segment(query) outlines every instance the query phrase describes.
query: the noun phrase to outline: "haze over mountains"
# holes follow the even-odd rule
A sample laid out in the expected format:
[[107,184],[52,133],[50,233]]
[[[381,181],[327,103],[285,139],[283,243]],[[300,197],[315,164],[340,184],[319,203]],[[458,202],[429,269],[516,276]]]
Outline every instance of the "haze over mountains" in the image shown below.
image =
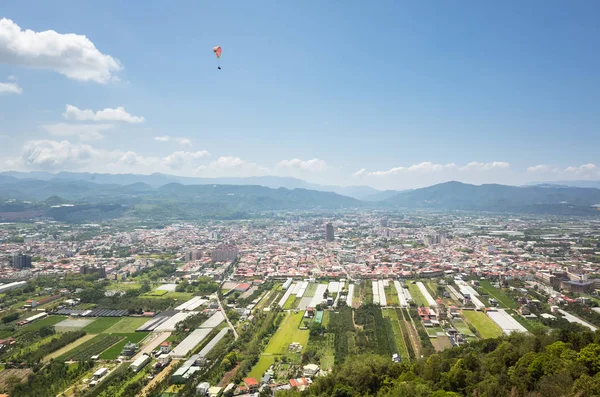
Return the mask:
[[[326,191],[330,187],[310,184],[299,179],[274,177],[246,178],[184,178],[161,174],[143,175],[82,174],[78,173],[23,173],[9,172],[0,174],[0,197],[4,203],[0,205],[0,213],[5,213],[5,218],[14,218],[19,211],[35,211],[50,214],[57,219],[73,221],[103,219],[128,215],[147,218],[166,218],[189,219],[203,218],[234,219],[247,217],[262,211],[291,210],[330,210],[362,208],[395,210],[400,209],[419,209],[584,215],[597,214],[600,206],[600,189],[548,184],[522,187],[492,184],[474,185],[457,182],[448,182],[409,191],[380,191],[365,187],[337,188],[338,192]],[[340,191],[353,191],[356,197],[337,193]],[[58,207],[61,203],[70,205]]]

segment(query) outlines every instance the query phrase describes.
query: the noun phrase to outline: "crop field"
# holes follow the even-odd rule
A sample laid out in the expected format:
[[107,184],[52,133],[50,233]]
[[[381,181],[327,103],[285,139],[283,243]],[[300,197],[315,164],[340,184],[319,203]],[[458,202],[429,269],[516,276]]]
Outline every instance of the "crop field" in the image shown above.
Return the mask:
[[388,287],[386,289],[385,287],[385,292],[387,304],[389,306],[399,306],[399,300],[398,296],[397,291],[393,282],[390,282]]
[[391,357],[395,353],[400,354],[400,350],[396,345],[396,341],[391,322],[389,317],[384,318],[382,314],[382,309],[371,307],[366,308],[362,307],[355,311],[355,322],[363,327],[367,351]]
[[404,362],[411,360],[406,346],[404,341],[404,337],[400,326],[397,313],[395,309],[383,309],[382,312],[383,317],[389,319],[394,336],[396,345],[399,351],[397,352],[400,356]]
[[428,304],[421,292],[416,284],[408,283],[407,284],[408,288],[413,300],[417,306],[428,306]]
[[46,326],[53,326],[67,318],[66,316],[58,316],[52,315],[36,321],[21,328],[21,330],[26,331],[36,331]]
[[160,297],[165,295],[169,292],[165,290],[154,290],[145,293],[140,296],[145,297]]
[[130,333],[135,332],[136,329],[148,321],[148,318],[144,317],[124,317],[110,327],[103,331],[105,333]]
[[97,334],[102,332],[111,327],[115,324],[121,320],[121,318],[115,317],[102,317],[95,320],[95,321],[83,328],[83,332],[84,331],[90,334]]
[[309,283],[309,284],[303,296],[304,297],[312,297],[314,296],[318,286],[318,283]]
[[260,359],[254,366],[249,373],[248,376],[259,380],[274,362],[276,357],[275,355],[261,355]]
[[138,332],[134,333],[120,334],[116,336],[124,338],[101,353],[100,359],[113,360],[118,358],[124,346],[128,343],[138,343],[142,341],[148,334],[148,332]]
[[80,330],[90,324],[94,322],[94,319],[84,319],[68,318],[56,324],[55,323],[55,328],[56,332],[65,332],[76,331]]
[[518,307],[517,303],[511,298],[500,290],[492,286],[489,280],[480,280],[480,288],[487,293],[490,297],[494,298],[504,307],[514,309]]
[[109,290],[116,290],[123,291],[136,290],[141,288],[141,284],[136,282],[114,282],[106,289]]
[[476,335],[472,332],[468,326],[462,319],[458,318],[455,318],[451,321],[453,321],[454,328],[460,333],[464,335],[468,338],[476,338]]
[[501,336],[503,333],[502,331],[488,316],[481,312],[475,311],[470,311],[464,310],[462,314],[465,321],[473,325],[477,330],[482,338],[493,338]]
[[303,319],[303,312],[296,313],[289,313],[271,339],[265,350],[265,354],[285,354],[288,350],[289,343],[297,342],[304,346],[307,344],[309,336],[309,330],[301,330],[298,328]]
[[59,357],[58,359],[62,361],[67,361],[71,360],[75,361],[80,360],[89,360],[91,357],[100,353],[124,338],[123,336],[103,334],[100,334],[88,341]]
[[96,335],[88,334],[80,338],[68,345],[63,347],[60,349],[44,357],[43,361],[46,362],[53,358],[56,358],[64,355],[68,352],[94,338]]
[[295,306],[296,308],[298,304],[294,305],[294,304],[297,299],[295,295],[293,294],[291,295],[290,295],[284,304],[283,307],[284,310],[288,310]]

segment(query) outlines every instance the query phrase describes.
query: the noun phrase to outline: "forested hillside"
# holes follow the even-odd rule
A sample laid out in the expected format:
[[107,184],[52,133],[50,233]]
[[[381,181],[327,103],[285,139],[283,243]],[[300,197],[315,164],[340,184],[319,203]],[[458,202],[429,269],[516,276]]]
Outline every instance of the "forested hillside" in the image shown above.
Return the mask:
[[309,389],[303,392],[291,391],[283,396],[323,396],[346,397],[367,396],[390,397],[438,397],[461,396],[484,397],[556,397],[560,396],[589,397],[600,395],[600,332],[559,330],[547,335],[528,336],[521,334],[495,339],[487,339],[437,353],[414,363],[394,364],[388,356],[366,355],[355,357],[334,369],[331,375],[316,379]]

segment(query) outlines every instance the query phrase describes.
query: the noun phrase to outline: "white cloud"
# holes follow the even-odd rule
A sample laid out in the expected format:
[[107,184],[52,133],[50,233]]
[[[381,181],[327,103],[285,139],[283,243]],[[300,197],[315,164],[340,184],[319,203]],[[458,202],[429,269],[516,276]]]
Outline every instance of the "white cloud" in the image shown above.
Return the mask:
[[366,174],[367,172],[366,168],[363,168],[359,170],[352,175],[355,177],[360,177]]
[[590,178],[595,178],[600,177],[600,169],[597,165],[592,163],[582,165],[578,166],[570,166],[565,169],[565,173],[572,175],[570,176],[575,176],[587,179]]
[[98,154],[96,150],[88,145],[74,145],[67,141],[38,140],[26,142],[21,157],[12,162],[19,163],[27,168],[48,170],[63,169],[68,169],[87,164]]
[[48,132],[51,136],[66,137],[76,137],[84,141],[90,141],[102,139],[104,138],[103,131],[109,130],[114,128],[114,125],[108,124],[78,124],[56,123],[52,124],[42,125],[42,128]]
[[485,163],[479,162],[469,162],[466,166],[460,167],[460,171],[487,171],[495,169],[506,169],[510,167],[510,164],[506,162],[497,162],[496,161],[492,162]]
[[2,18],[0,22],[0,63],[16,65],[32,68],[51,70],[64,75],[69,78],[84,81],[92,81],[104,84],[116,78],[113,74],[123,69],[118,60],[108,55],[101,53],[86,36],[71,33],[67,34],[62,34],[52,30],[37,32],[29,29],[24,30],[10,19]]
[[179,143],[180,145],[187,146],[192,146],[191,140],[189,138],[179,137],[163,136],[159,136],[154,138],[157,141],[162,142],[166,142],[173,141]]
[[224,176],[234,176],[239,177],[263,175],[269,174],[270,172],[269,168],[264,167],[252,162],[249,162],[238,157],[230,156],[222,156],[207,165],[200,166],[195,170],[199,173],[215,177]]
[[556,172],[557,170],[558,169],[552,167],[552,166],[544,164],[538,164],[540,165],[531,166],[527,168],[527,172],[532,173],[552,172]]
[[24,91],[22,89],[18,84],[14,83],[6,83],[0,82],[0,94],[5,93],[20,94]]
[[198,160],[203,159],[210,156],[209,152],[204,150],[204,151],[191,152],[179,151],[173,153],[163,159],[163,164],[172,169],[181,169],[187,165],[196,163]]
[[113,121],[131,123],[142,123],[145,121],[144,117],[138,116],[134,116],[129,113],[122,107],[118,107],[114,109],[108,108],[94,112],[93,110],[87,109],[83,110],[67,103],[65,112],[63,113],[63,117],[68,120],[89,121]]
[[430,162],[421,162],[423,163],[416,164],[406,167],[395,167],[388,170],[376,171],[371,172],[367,172],[366,169],[362,169],[355,173],[354,176],[372,176],[383,177],[403,174],[410,173],[432,173],[436,172],[450,169],[454,169],[457,167],[455,163],[442,164],[438,164]]
[[318,172],[326,170],[328,167],[327,163],[323,160],[317,159],[313,159],[304,161],[299,159],[283,160],[277,163],[276,167],[282,169],[295,169],[303,171]]
[[9,75],[8,78],[8,80],[12,81],[16,81],[17,79],[17,77],[13,75]]

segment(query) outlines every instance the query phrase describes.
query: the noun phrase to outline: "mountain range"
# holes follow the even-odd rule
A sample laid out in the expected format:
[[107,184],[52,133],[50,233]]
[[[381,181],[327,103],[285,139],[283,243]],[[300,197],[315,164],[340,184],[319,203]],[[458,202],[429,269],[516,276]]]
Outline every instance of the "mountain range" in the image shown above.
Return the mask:
[[[0,218],[14,218],[16,212],[47,213],[56,219],[71,221],[105,219],[128,215],[145,219],[236,219],[249,217],[262,211],[295,210],[332,210],[356,208],[371,209],[422,209],[577,215],[597,214],[600,207],[600,189],[572,187],[550,184],[520,187],[494,184],[472,185],[459,182],[448,182],[409,191],[374,191],[361,200],[334,192],[302,188],[272,187],[248,184],[250,181],[277,184],[306,182],[292,178],[265,177],[261,178],[235,178],[201,179],[204,184],[192,184],[193,179],[185,179],[186,184],[170,181],[171,176],[160,174],[138,176],[131,174],[121,175],[68,173],[50,174],[1,173],[0,181]],[[234,182],[243,179],[244,184],[206,183],[207,181]]]

